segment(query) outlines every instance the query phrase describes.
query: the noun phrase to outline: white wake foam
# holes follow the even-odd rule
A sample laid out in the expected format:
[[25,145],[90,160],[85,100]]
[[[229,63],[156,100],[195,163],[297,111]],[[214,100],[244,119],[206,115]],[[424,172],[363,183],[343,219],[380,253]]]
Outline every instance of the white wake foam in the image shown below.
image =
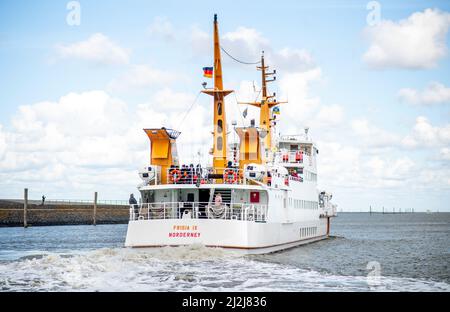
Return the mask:
[[5,291],[179,291],[187,290],[198,291],[369,291],[373,290],[394,291],[450,291],[450,284],[403,278],[383,278],[375,285],[368,283],[365,277],[341,276],[300,269],[296,267],[279,264],[255,261],[221,249],[208,248],[198,245],[182,247],[170,247],[155,249],[128,249],[122,248],[112,249],[108,248],[92,251],[67,254],[58,254],[54,253],[7,262],[0,263],[0,290]]

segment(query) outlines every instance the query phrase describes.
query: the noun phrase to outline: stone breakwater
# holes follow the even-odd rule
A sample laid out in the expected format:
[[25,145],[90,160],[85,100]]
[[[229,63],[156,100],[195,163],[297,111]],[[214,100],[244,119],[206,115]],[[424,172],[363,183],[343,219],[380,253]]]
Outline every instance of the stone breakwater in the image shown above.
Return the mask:
[[[42,205],[29,203],[27,211],[27,220],[28,226],[72,225],[80,225],[93,224],[94,216],[94,208],[93,204],[69,204],[65,203],[57,204],[48,204]],[[129,219],[129,205],[103,205],[97,205],[96,218],[96,224],[126,224]],[[0,227],[11,226],[23,226],[23,220],[24,214],[23,203],[17,202],[0,200]]]

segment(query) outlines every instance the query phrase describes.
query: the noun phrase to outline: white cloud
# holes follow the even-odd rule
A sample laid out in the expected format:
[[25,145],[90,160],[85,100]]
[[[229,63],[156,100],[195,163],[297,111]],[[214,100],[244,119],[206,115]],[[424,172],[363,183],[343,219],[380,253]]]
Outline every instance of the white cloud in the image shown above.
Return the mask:
[[5,134],[2,130],[3,127],[0,123],[0,161],[2,160],[6,151],[6,132]]
[[156,16],[158,17],[155,17],[148,29],[148,31],[151,35],[156,37],[160,37],[167,41],[171,41],[175,39],[176,38],[176,34],[173,26],[169,19],[166,17]]
[[393,133],[380,128],[373,125],[365,118],[355,119],[351,121],[351,127],[354,134],[358,137],[362,139],[362,143],[367,146],[376,148],[378,147],[382,148],[387,147],[391,147],[397,145],[400,141],[400,137]]
[[448,161],[450,161],[450,149],[449,147],[445,147],[440,149],[440,159]]
[[373,176],[379,179],[394,180],[401,182],[413,177],[413,168],[415,167],[415,163],[408,157],[403,157],[396,159],[383,159],[379,156],[373,156],[367,161],[366,166],[370,169]]
[[255,29],[240,26],[234,31],[225,33],[221,39],[221,44],[230,54],[248,62],[253,62],[259,60],[262,50],[266,50],[270,48],[269,47],[270,41],[266,38],[259,32]]
[[364,61],[371,67],[376,68],[399,68],[418,69],[431,68],[436,66],[439,60],[447,54],[446,37],[450,24],[450,14],[433,9],[427,9],[422,12],[417,12],[405,19],[395,22],[387,20],[383,20],[378,25],[365,28],[365,34],[370,43],[369,48],[363,57]]
[[147,65],[132,65],[129,70],[119,77],[110,82],[108,86],[108,90],[121,91],[125,91],[138,88],[142,88],[162,85],[174,82],[178,79],[184,79],[182,76],[174,74],[170,72],[153,68]]
[[[287,47],[277,50],[273,48],[269,40],[261,33],[255,29],[242,26],[231,32],[226,32],[220,39],[221,46],[230,54],[234,57],[244,62],[256,62],[260,60],[262,51],[264,50],[267,63],[272,69],[274,68],[288,72],[295,72],[311,70],[316,67],[313,57],[309,52],[303,49],[298,49]],[[208,33],[195,26],[191,30],[191,45],[195,54],[208,55],[212,55],[212,36]],[[227,57],[223,52],[222,60],[230,64],[236,64]]]
[[87,40],[65,45],[61,44],[57,45],[56,48],[59,57],[65,59],[78,59],[88,61],[99,64],[128,64],[130,52],[127,50],[121,47],[106,36],[100,33],[95,33],[88,38]]
[[198,103],[193,106],[185,121],[181,123],[195,97],[191,94],[181,93],[165,88],[156,93],[147,103],[138,105],[136,109],[132,109],[124,102],[114,98],[104,91],[93,91],[81,93],[71,93],[55,101],[41,102],[30,105],[21,106],[12,120],[10,129],[5,130],[0,126],[0,195],[11,196],[8,192],[27,187],[47,193],[66,193],[65,197],[88,192],[99,191],[106,197],[126,196],[129,191],[134,191],[139,181],[136,171],[142,164],[148,162],[149,152],[149,141],[142,129],[164,126],[182,131],[178,141],[181,160],[191,162],[197,159],[196,153],[201,149],[204,156],[208,156],[208,144],[211,140],[209,117],[209,110]]
[[[65,198],[77,196],[85,198],[98,190],[103,198],[116,199],[125,198],[140,183],[135,170],[148,161],[150,144],[142,129],[164,126],[182,131],[178,140],[179,154],[183,162],[209,161],[208,150],[212,142],[211,100],[207,97],[200,97],[199,102],[194,105],[183,123],[181,121],[195,99],[194,95],[165,88],[155,93],[148,102],[138,105],[136,109],[102,91],[71,93],[54,102],[42,102],[21,107],[11,122],[11,129],[6,130],[0,127],[0,194],[7,196],[21,188],[28,187],[35,192],[46,194],[49,198],[59,196]],[[402,155],[396,156],[391,153],[374,154],[356,141],[341,143],[337,132],[334,140],[318,142],[320,152],[318,166],[321,186],[334,192],[338,196],[343,189],[406,189],[414,181],[414,188],[449,187],[448,171],[429,168],[412,158]],[[339,116],[340,106],[324,106],[319,103],[312,116],[325,122],[328,116]],[[370,136],[377,132],[371,124],[360,120],[356,127],[364,135]],[[440,149],[441,159],[448,159],[448,146]],[[243,82],[243,90],[252,89],[252,82]],[[312,81],[321,75],[309,73]],[[246,96],[251,99],[253,91]],[[300,129],[297,122],[295,128]]]
[[283,124],[289,124],[298,127],[299,123],[308,126],[309,121],[311,120],[314,114],[318,109],[320,105],[320,99],[317,97],[311,97],[310,92],[310,83],[320,81],[322,76],[322,72],[320,68],[315,68],[304,72],[288,73],[282,76],[282,77],[279,81],[279,87],[281,91],[279,100],[287,99],[289,103],[287,104],[281,104],[280,107],[282,113],[281,118],[283,118]]
[[450,87],[447,87],[440,83],[436,82],[431,82],[423,91],[419,91],[415,89],[408,88],[404,88],[398,91],[398,95],[399,99],[406,102],[417,105],[429,105],[445,103],[450,103]]
[[317,115],[313,118],[310,125],[314,128],[324,127],[331,128],[335,126],[339,125],[343,122],[344,118],[344,111],[342,106],[335,104],[334,105],[322,106],[317,113]]
[[197,26],[195,25],[191,27],[189,38],[190,36],[190,45],[192,49],[194,54],[199,55],[211,55],[213,50],[212,49],[212,37],[206,32]]
[[[347,142],[344,144],[336,142],[330,142],[318,141],[319,151],[318,167],[320,178],[319,183],[322,188],[333,190],[340,190],[349,188],[365,190],[370,189],[384,189],[386,188],[399,190],[408,186],[410,181],[414,180],[420,172],[426,172],[421,168],[413,160],[406,156],[396,157],[390,154],[383,154],[371,155],[364,149],[359,146],[353,146]],[[422,187],[427,184],[417,180],[416,187]]]
[[412,133],[403,138],[402,145],[407,148],[414,148],[433,147],[448,146],[450,143],[450,123],[442,127],[436,127],[432,125],[426,117],[420,116],[416,118],[416,122],[413,128]]
[[316,66],[315,62],[311,54],[307,51],[303,49],[294,49],[286,47],[278,51],[273,52],[268,56],[272,58],[274,67],[281,70],[288,71],[304,71],[312,69]]
[[[130,133],[130,122],[127,117],[129,113],[126,104],[121,101],[112,98],[102,90],[80,93],[71,93],[54,102],[42,102],[31,105],[21,106],[12,121],[12,128],[8,133],[6,141],[6,151],[0,163],[1,172],[13,172],[16,177],[22,176],[25,171],[27,176],[32,175],[36,179],[49,177],[60,177],[59,182],[63,184],[70,184],[71,178],[69,172],[76,171],[75,168],[96,167],[124,168],[132,166],[136,159],[133,146],[127,146],[127,137]],[[94,171],[90,173],[95,175]]]
[[319,184],[322,188],[334,190],[338,187],[361,187],[361,176],[362,174],[360,166],[361,151],[359,148],[337,142],[330,142],[318,141],[319,153],[317,167],[318,165]]
[[44,134],[49,134],[55,136],[59,134],[66,135],[83,137],[84,136],[103,136],[105,132],[117,134],[123,132],[123,116],[127,114],[127,107],[125,103],[119,100],[111,98],[108,94],[102,91],[93,91],[82,93],[71,93],[62,97],[56,102],[41,102],[31,105],[20,106],[18,113],[12,120],[12,124],[14,128],[24,134],[42,138]]

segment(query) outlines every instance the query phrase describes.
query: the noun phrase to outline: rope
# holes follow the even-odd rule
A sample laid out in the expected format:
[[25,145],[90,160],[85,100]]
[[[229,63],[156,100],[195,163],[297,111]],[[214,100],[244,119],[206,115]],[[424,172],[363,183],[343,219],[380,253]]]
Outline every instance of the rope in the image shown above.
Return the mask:
[[183,118],[179,124],[178,129],[181,129],[181,127],[186,118],[190,112],[197,101],[201,93],[201,91],[200,91],[195,98],[195,99],[189,108],[186,112]]
[[240,105],[239,105],[237,97],[235,93],[233,91],[233,94],[235,101],[239,114],[240,120],[241,118],[242,125],[245,125],[241,110],[240,109]]
[[222,47],[220,47],[223,52],[227,54],[230,58],[239,63],[246,65],[256,65],[261,63],[261,61],[255,62],[247,62],[241,61],[237,59],[230,54],[221,46]]

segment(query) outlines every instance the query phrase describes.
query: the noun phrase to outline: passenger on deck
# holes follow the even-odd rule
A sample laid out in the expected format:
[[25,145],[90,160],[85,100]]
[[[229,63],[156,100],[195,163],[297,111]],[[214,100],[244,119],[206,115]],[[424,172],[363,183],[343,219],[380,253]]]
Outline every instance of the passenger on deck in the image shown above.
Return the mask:
[[218,193],[215,197],[215,205],[216,207],[220,207],[222,204],[222,198],[221,193]]
[[196,169],[196,173],[198,177],[202,177],[202,168],[200,164],[197,164]]
[[181,184],[185,184],[186,183],[186,179],[187,171],[186,165],[182,165],[181,170],[181,177],[180,182],[181,180]]
[[195,173],[195,169],[193,164],[190,164],[189,166],[188,183],[189,184],[193,184],[196,182],[193,182],[194,177]]

